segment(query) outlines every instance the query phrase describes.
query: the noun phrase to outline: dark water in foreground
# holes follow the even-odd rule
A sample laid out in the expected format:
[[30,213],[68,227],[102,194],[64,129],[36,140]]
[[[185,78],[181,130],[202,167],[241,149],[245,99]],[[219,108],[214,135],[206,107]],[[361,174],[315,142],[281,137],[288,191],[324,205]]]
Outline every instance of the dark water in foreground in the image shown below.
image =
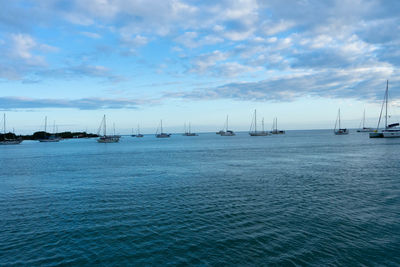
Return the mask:
[[18,146],[0,146],[0,265],[82,265],[86,264],[119,265],[163,265],[168,264],[227,265],[376,265],[395,266],[400,264],[400,139],[369,139],[367,135],[353,132],[347,136],[334,136],[331,131],[291,131],[284,136],[250,137],[244,133],[234,137],[221,137],[214,134],[205,134],[198,137],[173,136],[169,139],[158,139],[148,135],[141,139],[124,137],[119,144],[99,144],[93,139],[63,141],[59,143],[25,142]]

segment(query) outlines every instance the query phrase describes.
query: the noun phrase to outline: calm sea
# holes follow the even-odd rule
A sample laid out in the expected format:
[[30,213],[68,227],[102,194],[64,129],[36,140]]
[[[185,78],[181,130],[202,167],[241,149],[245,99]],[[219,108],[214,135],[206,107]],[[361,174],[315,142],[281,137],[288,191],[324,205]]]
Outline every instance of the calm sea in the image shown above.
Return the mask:
[[400,259],[400,139],[369,139],[367,134],[352,132],[347,136],[336,136],[330,131],[288,131],[286,135],[262,137],[251,137],[243,132],[234,137],[222,137],[215,134],[203,134],[197,137],[174,135],[169,139],[156,139],[153,135],[142,138],[123,137],[118,144],[98,144],[95,139],[66,140],[59,143],[44,143],[25,141],[20,146],[0,146],[0,265],[102,265],[106,266],[137,265],[289,265],[325,266],[330,265],[370,265],[399,266]]

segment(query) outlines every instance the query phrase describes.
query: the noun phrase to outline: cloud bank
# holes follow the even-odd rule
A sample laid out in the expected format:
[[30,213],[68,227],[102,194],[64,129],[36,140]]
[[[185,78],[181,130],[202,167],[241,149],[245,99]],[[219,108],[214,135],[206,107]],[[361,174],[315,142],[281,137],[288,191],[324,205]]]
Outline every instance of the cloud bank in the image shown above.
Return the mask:
[[[40,0],[4,1],[0,14],[0,80],[4,83],[18,81],[28,83],[60,79],[78,80],[84,78],[92,79],[94,87],[100,82],[125,83],[126,87],[134,88],[135,76],[122,73],[119,63],[124,61],[124,69],[138,69],[150,74],[166,73],[178,78],[174,81],[153,81],[157,84],[179,82],[179,77],[189,77],[201,82],[219,79],[220,85],[212,87],[190,87],[178,90],[168,90],[162,97],[198,100],[217,99],[227,99],[257,101],[289,101],[305,96],[370,100],[380,99],[386,78],[390,80],[391,87],[399,87],[400,52],[398,48],[400,44],[400,1],[365,0],[289,1],[271,0],[265,1],[249,0],[223,1],[171,0],[92,0],[82,1]],[[122,108],[142,104],[125,100],[105,100],[83,97],[79,100],[32,100],[18,96],[14,98],[2,98],[1,104],[7,108],[26,107],[74,107],[82,109],[99,107]],[[159,91],[154,91],[154,98],[160,97]],[[399,98],[395,91],[392,96]]]

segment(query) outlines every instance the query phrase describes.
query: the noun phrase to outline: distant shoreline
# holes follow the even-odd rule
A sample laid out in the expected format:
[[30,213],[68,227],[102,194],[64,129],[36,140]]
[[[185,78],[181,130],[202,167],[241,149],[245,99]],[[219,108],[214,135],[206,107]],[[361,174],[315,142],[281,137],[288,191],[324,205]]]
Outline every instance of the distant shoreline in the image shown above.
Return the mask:
[[56,133],[54,134],[42,131],[37,131],[39,132],[36,132],[31,135],[16,135],[13,133],[0,134],[0,141],[2,141],[6,138],[7,139],[12,139],[33,140],[37,140],[49,138],[51,136],[55,136],[59,138],[65,139],[82,138],[94,138],[99,136],[96,134],[89,133],[83,132],[71,132],[67,131],[67,132]]

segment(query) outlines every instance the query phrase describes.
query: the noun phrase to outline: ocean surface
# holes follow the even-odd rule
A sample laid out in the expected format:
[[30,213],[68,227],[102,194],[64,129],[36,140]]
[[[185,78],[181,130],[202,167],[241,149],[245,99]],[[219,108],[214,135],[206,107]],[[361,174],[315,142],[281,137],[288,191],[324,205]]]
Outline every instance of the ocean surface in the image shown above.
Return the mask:
[[0,146],[0,265],[52,266],[59,265],[97,265],[110,266],[133,265],[187,265],[218,266],[222,265],[349,266],[400,266],[400,139],[369,139],[367,134],[352,132],[347,136],[336,136],[330,131],[289,131],[283,136],[251,137],[245,132],[233,137],[222,137],[213,133],[192,137],[174,135],[168,139],[156,139],[153,134],[141,138],[123,137],[117,144],[98,144],[95,139],[65,140],[59,143],[43,143],[27,141],[15,146]]

